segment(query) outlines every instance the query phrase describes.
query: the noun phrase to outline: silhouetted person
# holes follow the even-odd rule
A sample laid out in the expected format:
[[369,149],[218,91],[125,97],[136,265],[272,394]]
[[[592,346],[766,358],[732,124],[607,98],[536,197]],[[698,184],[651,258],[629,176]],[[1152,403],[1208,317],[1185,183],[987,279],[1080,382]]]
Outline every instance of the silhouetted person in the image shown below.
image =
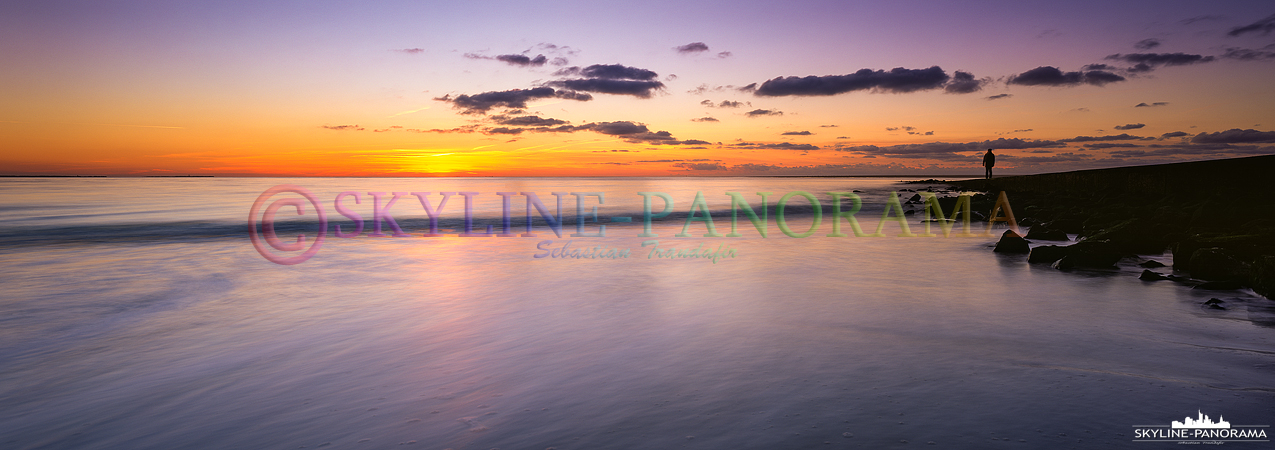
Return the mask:
[[992,152],[992,149],[988,149],[983,158],[983,164],[986,169],[986,173],[985,178],[988,179],[992,178],[992,169],[995,163],[995,156]]

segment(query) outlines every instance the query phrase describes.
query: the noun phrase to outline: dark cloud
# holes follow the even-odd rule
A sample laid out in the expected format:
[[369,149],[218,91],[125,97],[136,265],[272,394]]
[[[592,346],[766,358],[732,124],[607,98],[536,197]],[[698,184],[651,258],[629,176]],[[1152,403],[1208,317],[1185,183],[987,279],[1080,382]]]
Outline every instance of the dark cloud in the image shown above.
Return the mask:
[[728,58],[732,56],[732,52],[728,51],[718,52],[717,57],[720,59]]
[[1140,148],[1144,146],[1128,143],[1093,143],[1091,144],[1084,144],[1083,147],[1090,149],[1097,149],[1120,148]]
[[755,95],[762,96],[824,96],[862,90],[870,90],[874,92],[904,93],[943,87],[951,78],[938,65],[925,69],[914,69],[896,68],[889,71],[879,70],[863,69],[851,74],[841,75],[796,77],[779,77],[767,81],[757,88]]
[[[839,151],[895,158],[915,158],[934,159],[948,161],[974,162],[982,157],[981,153],[990,148],[999,150],[1004,149],[1023,149],[1056,148],[1065,146],[1062,142],[1050,140],[1028,140],[1016,138],[998,138],[998,139],[978,142],[958,143],[936,142],[916,144],[904,144],[881,147],[873,145],[855,146],[838,149]],[[959,153],[973,153],[968,156]]]
[[755,109],[744,114],[749,117],[768,116],[779,116],[783,114],[783,111],[760,109]]
[[1122,61],[1136,64],[1134,71],[1143,72],[1148,71],[1152,68],[1158,66],[1166,66],[1187,65],[1201,63],[1211,62],[1216,59],[1212,56],[1204,56],[1196,54],[1179,53],[1147,53],[1115,54],[1109,55],[1104,59],[1111,60]]
[[738,91],[743,92],[747,92],[745,93],[751,92],[755,93],[757,89],[757,83],[751,83],[742,87],[734,88]]
[[606,65],[599,64],[586,67],[578,71],[579,75],[590,78],[595,78],[625,80],[654,80],[659,76],[656,72],[644,69],[616,64]]
[[677,52],[682,53],[695,53],[707,51],[710,49],[705,43],[701,42],[693,42],[685,45],[679,46],[674,48]]
[[1164,133],[1161,137],[1161,139],[1181,137],[1189,136],[1189,133],[1179,131],[1175,132]]
[[722,108],[737,108],[745,106],[751,106],[751,102],[742,102],[736,101],[724,100],[718,104],[717,107]]
[[1191,142],[1197,144],[1217,144],[1221,143],[1225,144],[1244,143],[1275,143],[1275,131],[1260,131],[1252,129],[1231,129],[1225,131],[1213,133],[1202,133],[1198,134],[1191,139]]
[[485,130],[487,134],[499,134],[516,135],[522,133],[525,129],[519,128],[496,127]]
[[503,125],[530,127],[545,126],[552,126],[566,124],[567,122],[562,120],[528,115],[524,116],[511,117],[502,115],[496,116],[490,118],[497,123]]
[[701,117],[703,118],[691,119],[691,120],[695,122],[719,122],[719,120],[712,117]]
[[775,143],[755,143],[741,142],[743,143],[732,144],[731,148],[750,149],[767,149],[790,150],[800,150],[804,151],[817,150],[821,147],[809,144],[796,144],[787,142]]
[[972,93],[981,90],[984,85],[991,80],[986,79],[980,80],[976,79],[971,73],[959,71],[955,71],[952,78],[945,86],[944,89],[946,93],[959,94],[963,94]]
[[1106,71],[1096,70],[1081,72],[1063,72],[1057,68],[1050,66],[1042,66],[1016,75],[1011,75],[1008,80],[1008,84],[1014,84],[1028,86],[1073,86],[1081,84],[1087,84],[1100,86],[1113,82],[1125,81],[1124,77]]
[[721,163],[676,163],[672,166],[684,168],[688,170],[703,171],[718,171],[727,170],[727,167]]
[[1128,130],[1139,129],[1144,127],[1147,125],[1140,123],[1130,124],[1115,126],[1114,129],[1119,130]]
[[1231,59],[1245,61],[1266,60],[1275,59],[1275,52],[1271,51],[1257,50],[1241,48],[1227,48],[1225,52],[1221,57]]
[[1166,106],[1170,103],[1166,102],[1156,102],[1148,104],[1148,103],[1143,102],[1136,105],[1134,106],[1137,107],[1151,107]]
[[1203,15],[1181,20],[1179,23],[1185,25],[1189,25],[1198,22],[1205,21],[1220,20],[1225,18],[1223,16],[1215,15]]
[[1264,36],[1275,30],[1275,15],[1272,15],[1251,24],[1245,26],[1233,28],[1230,32],[1226,33],[1230,36],[1239,36],[1248,33],[1259,33]]
[[813,133],[809,131],[790,131],[788,132],[784,132],[780,134],[783,135],[793,135],[806,136],[813,135]]
[[994,100],[1007,98],[1012,97],[1012,94],[997,94],[990,96],[984,98],[987,100]]
[[405,53],[408,54],[419,54],[424,52],[425,50],[421,48],[408,48],[404,49],[400,49],[394,51]]
[[582,101],[587,101],[592,99],[591,95],[583,93],[557,90],[547,87],[540,87],[529,89],[515,89],[504,91],[494,91],[471,95],[464,94],[454,97],[446,96],[434,99],[451,103],[455,109],[461,109],[463,114],[478,114],[485,113],[493,108],[499,107],[515,109],[527,108],[527,101],[542,98],[559,98]]
[[543,55],[538,55],[533,58],[524,55],[516,54],[509,54],[507,55],[499,55],[495,57],[496,60],[517,66],[534,66],[532,67],[543,66],[549,59]]
[[641,98],[649,98],[655,90],[663,89],[664,83],[657,81],[646,81],[600,78],[585,78],[553,81],[546,84],[575,91],[593,92],[620,95],[630,95]]
[[365,129],[357,125],[342,125],[332,126],[324,125],[320,127],[322,128],[331,130],[344,131],[362,131]]
[[1094,64],[1088,64],[1082,67],[1082,71],[1100,70],[1105,71],[1112,71],[1121,70],[1117,67],[1106,64],[1100,63],[1096,63]]
[[1137,136],[1126,134],[1121,134],[1119,135],[1093,136],[1079,136],[1069,139],[1062,139],[1058,142],[1084,142],[1107,141],[1138,140],[1151,140],[1155,138]]
[[1139,41],[1140,42],[1134,43],[1134,47],[1141,50],[1149,50],[1156,47],[1160,46],[1162,43],[1158,39],[1150,38]]
[[821,128],[835,128],[839,126],[834,124],[832,125],[820,125]]

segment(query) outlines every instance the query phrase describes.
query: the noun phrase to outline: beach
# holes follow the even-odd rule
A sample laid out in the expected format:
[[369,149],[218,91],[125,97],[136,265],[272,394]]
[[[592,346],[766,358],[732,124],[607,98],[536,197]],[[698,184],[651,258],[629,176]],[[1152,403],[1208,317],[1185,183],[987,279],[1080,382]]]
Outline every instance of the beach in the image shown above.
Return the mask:
[[[358,178],[54,179],[0,179],[3,196],[3,345],[0,349],[0,444],[16,449],[301,448],[555,449],[592,448],[894,448],[932,444],[938,448],[1146,448],[1135,436],[1134,425],[1163,424],[1202,412],[1238,424],[1261,425],[1275,413],[1275,388],[1269,375],[1275,356],[1272,303],[1249,290],[1201,291],[1177,283],[1140,281],[1138,261],[1174,262],[1170,251],[1120,261],[1113,269],[1064,271],[1027,262],[1027,255],[991,252],[1003,227],[990,237],[902,237],[899,223],[888,222],[881,237],[854,236],[834,237],[827,212],[817,228],[804,196],[792,195],[789,218],[793,238],[768,217],[764,239],[746,217],[738,218],[738,237],[708,237],[707,223],[686,220],[700,191],[721,235],[730,232],[731,191],[759,205],[757,192],[774,192],[770,205],[789,192],[808,192],[826,205],[832,192],[859,192],[864,233],[874,231],[893,194],[905,200],[919,190],[944,191],[945,184],[903,184],[897,178],[379,179]],[[407,237],[372,237],[371,223],[359,237],[335,237],[337,223],[348,233],[354,221],[330,210],[332,230],[314,257],[294,265],[273,264],[253,247],[245,220],[254,201],[271,186],[302,185],[327,207],[341,191],[363,192],[356,210],[370,223],[370,192],[454,192],[473,192],[476,230],[501,229],[501,192],[535,192],[552,211],[555,192],[605,192],[596,221],[586,210],[585,234],[605,231],[603,237],[574,237],[576,197],[566,194],[561,238],[534,211],[532,236],[522,236],[525,204],[515,203],[511,237],[460,237],[462,196],[455,195],[439,237],[423,237],[430,227],[420,204],[407,194],[392,210]],[[643,236],[641,192],[667,192],[676,211]],[[683,253],[728,245],[733,256],[661,258],[652,255],[650,240]],[[546,249],[629,249],[626,257],[541,257],[539,243]],[[285,242],[299,229],[315,237],[312,220],[279,226]],[[908,226],[914,233],[924,229],[918,204],[906,204]],[[1226,301],[1225,311],[1202,305],[1212,297]],[[1028,209],[1010,192],[1016,213]]]

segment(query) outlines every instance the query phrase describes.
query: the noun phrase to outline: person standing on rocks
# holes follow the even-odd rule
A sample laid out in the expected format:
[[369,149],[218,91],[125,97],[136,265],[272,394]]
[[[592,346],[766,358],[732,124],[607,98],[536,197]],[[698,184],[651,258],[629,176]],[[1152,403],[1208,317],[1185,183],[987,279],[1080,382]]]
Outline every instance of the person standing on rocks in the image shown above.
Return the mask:
[[985,179],[992,179],[992,169],[995,163],[995,156],[992,151],[992,149],[988,149],[983,158],[983,164],[986,169]]

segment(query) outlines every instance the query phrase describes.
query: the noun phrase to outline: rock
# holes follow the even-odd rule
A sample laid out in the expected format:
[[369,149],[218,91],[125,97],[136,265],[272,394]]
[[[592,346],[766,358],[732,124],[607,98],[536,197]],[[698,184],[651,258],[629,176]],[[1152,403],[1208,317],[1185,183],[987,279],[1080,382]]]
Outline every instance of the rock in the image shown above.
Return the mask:
[[1156,281],[1168,279],[1168,278],[1158,273],[1154,272],[1150,270],[1144,269],[1144,270],[1139,277],[1140,280],[1147,281]]
[[1137,265],[1144,268],[1157,268],[1166,267],[1166,265],[1157,261],[1153,260],[1148,260]]
[[1249,285],[1255,292],[1268,298],[1275,299],[1275,256],[1262,256],[1253,262],[1250,272],[1250,276]]
[[1104,269],[1111,268],[1124,256],[1114,245],[1107,241],[1095,240],[1097,241],[1086,241],[1075,244],[1068,247],[1068,254],[1054,264],[1055,268],[1062,270],[1069,270],[1077,268],[1083,268]]
[[913,196],[908,199],[906,203],[921,203],[922,199],[922,197],[918,194],[914,194]]
[[1061,246],[1048,245],[1046,246],[1039,246],[1031,249],[1028,258],[1028,263],[1040,263],[1051,264],[1067,255],[1068,252],[1067,247]]
[[996,245],[993,251],[998,253],[1025,254],[1030,252],[1029,242],[1012,230],[1006,230]]
[[1061,218],[1050,221],[1046,225],[1050,228],[1060,230],[1066,233],[1077,234],[1083,231],[1083,221],[1075,218]]
[[1109,240],[1123,251],[1139,254],[1161,254],[1169,244],[1163,227],[1149,221],[1134,218],[1107,225],[1103,225],[1101,229],[1087,234],[1087,239]]
[[1217,248],[1201,248],[1193,252],[1190,257],[1190,272],[1192,277],[1210,281],[1246,281],[1249,277],[1250,269],[1249,265],[1233,257],[1223,249]]
[[1223,301],[1217,298],[1210,298],[1210,300],[1203,302],[1203,305],[1211,309],[1226,310],[1226,308],[1222,305]]
[[1066,233],[1060,230],[1050,228],[1045,225],[1039,225],[1031,228],[1025,237],[1028,239],[1034,239],[1060,241],[1067,241],[1069,238]]
[[1236,290],[1241,289],[1245,286],[1239,282],[1227,281],[1210,281],[1194,286],[1193,289],[1208,290]]

